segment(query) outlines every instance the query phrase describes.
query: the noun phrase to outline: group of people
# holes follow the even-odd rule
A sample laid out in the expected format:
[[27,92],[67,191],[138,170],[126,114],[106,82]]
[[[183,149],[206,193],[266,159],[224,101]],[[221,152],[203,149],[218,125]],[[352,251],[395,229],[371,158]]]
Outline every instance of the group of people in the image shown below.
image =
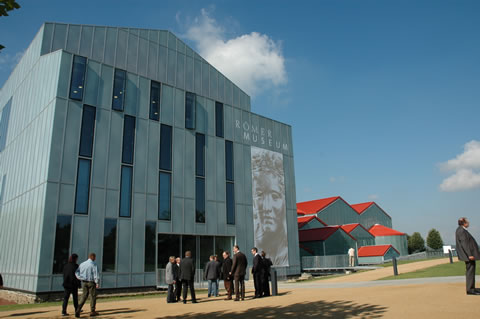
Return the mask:
[[[223,279],[226,292],[226,296],[225,300],[232,300],[239,301],[245,299],[245,277],[248,263],[247,258],[240,250],[238,245],[233,246],[233,261],[228,251],[224,251],[222,255],[224,261],[220,262],[218,256],[214,255],[210,256],[209,261],[205,266],[204,273],[204,280],[208,280],[208,297],[219,296],[219,280]],[[191,302],[197,303],[194,286],[195,272],[195,266],[192,256],[191,251],[186,251],[184,259],[173,256],[170,257],[165,269],[165,279],[168,286],[167,299],[167,303],[179,302],[181,294],[184,305],[187,301],[187,291],[190,287]],[[272,265],[271,259],[265,257],[265,252],[258,253],[258,249],[254,247],[251,251],[254,257],[252,271],[255,288],[255,298],[270,296],[269,281],[270,268]],[[235,292],[235,299],[231,298]]]

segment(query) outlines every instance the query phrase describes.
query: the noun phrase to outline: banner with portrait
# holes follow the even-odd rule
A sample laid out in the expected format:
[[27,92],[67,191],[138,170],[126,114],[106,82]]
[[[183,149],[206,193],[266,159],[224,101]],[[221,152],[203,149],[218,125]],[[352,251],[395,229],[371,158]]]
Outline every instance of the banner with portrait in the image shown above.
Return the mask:
[[274,266],[288,266],[288,242],[286,218],[286,207],[285,184],[283,161],[283,154],[260,148],[255,147],[251,147],[252,179],[253,209],[254,235],[254,242],[259,251],[265,251],[267,257],[271,259]]

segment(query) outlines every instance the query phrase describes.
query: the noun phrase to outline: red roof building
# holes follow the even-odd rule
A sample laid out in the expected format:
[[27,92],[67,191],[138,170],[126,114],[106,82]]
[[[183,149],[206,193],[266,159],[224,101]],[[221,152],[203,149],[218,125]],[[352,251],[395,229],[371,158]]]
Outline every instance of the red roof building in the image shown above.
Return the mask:
[[379,224],[375,224],[377,225],[373,225],[369,230],[370,233],[376,237],[383,236],[402,236],[406,234],[398,231]]
[[301,216],[297,217],[298,228],[299,230],[308,226],[308,229],[313,228],[321,228],[325,226],[327,226],[328,225],[314,215],[309,215],[311,216]]
[[335,201],[341,197],[337,196],[333,197],[315,200],[298,203],[297,204],[297,213],[299,210],[307,214],[315,214],[331,204]]
[[383,256],[387,253],[390,248],[393,248],[399,255],[399,252],[391,245],[379,245],[377,246],[368,246],[360,247],[358,250],[358,257],[366,257]]

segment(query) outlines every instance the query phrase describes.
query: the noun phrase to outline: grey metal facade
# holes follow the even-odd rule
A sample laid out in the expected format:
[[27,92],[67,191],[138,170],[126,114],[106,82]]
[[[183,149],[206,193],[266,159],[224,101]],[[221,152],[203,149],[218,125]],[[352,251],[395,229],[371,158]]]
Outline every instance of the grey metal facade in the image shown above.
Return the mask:
[[[0,92],[0,112],[5,113],[10,102],[9,119],[2,122],[0,140],[5,137],[5,147],[0,153],[0,268],[6,287],[38,293],[61,290],[62,276],[51,273],[58,216],[71,216],[69,253],[77,252],[82,262],[89,252],[96,252],[99,268],[102,264],[105,218],[116,220],[116,236],[115,271],[102,273],[102,288],[152,286],[156,284],[155,272],[145,270],[145,224],[155,222],[156,234],[169,234],[231,237],[246,252],[254,243],[252,205],[251,145],[282,153],[285,179],[289,265],[286,273],[295,274],[300,272],[292,134],[290,126],[250,112],[250,97],[169,31],[163,31],[51,23],[45,22]],[[84,104],[96,108],[95,131],[90,182],[88,215],[74,214],[82,110]],[[171,126],[173,132],[171,198],[171,221],[158,220],[159,137],[161,123]],[[122,139],[125,114],[136,118],[132,191],[131,218],[119,217]],[[205,134],[205,223],[195,222],[195,133]],[[233,141],[235,184],[235,225],[226,223],[225,140]],[[75,55],[87,58],[85,86],[82,102],[69,99],[72,62]],[[123,113],[112,110],[112,90],[115,68],[127,71],[125,106]],[[160,121],[149,120],[150,80],[161,82]],[[185,129],[185,91],[196,93],[196,130]],[[215,101],[224,104],[224,139],[215,135]]]

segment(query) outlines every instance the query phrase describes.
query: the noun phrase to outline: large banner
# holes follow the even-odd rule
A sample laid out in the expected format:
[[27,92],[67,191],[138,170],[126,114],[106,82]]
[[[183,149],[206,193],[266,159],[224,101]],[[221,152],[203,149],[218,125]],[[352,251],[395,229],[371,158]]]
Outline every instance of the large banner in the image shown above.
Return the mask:
[[253,202],[254,240],[256,246],[260,251],[264,250],[269,259],[270,257],[274,266],[288,266],[288,243],[286,217],[285,182],[284,178],[283,155],[279,153],[268,150],[255,147],[251,147],[252,176]]

